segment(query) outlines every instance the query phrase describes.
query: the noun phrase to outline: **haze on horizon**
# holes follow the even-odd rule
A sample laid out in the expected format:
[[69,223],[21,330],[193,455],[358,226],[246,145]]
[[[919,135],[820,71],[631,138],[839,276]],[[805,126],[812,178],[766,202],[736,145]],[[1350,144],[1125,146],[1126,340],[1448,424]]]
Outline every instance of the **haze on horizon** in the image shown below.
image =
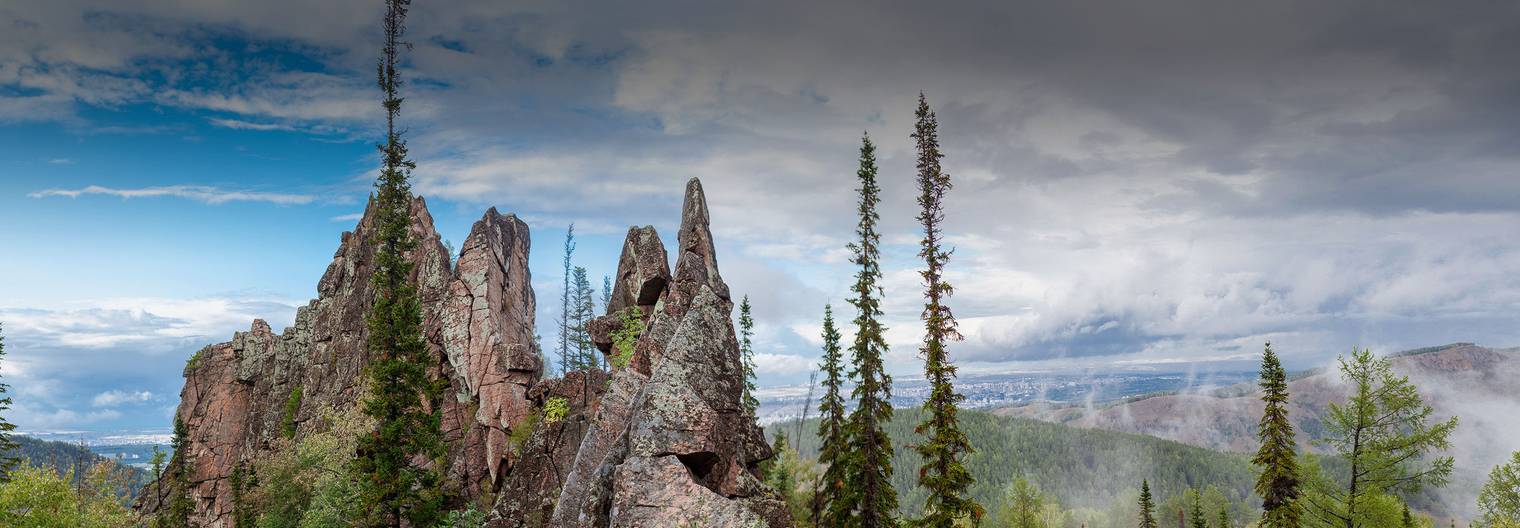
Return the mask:
[[[1035,2],[744,2],[720,7],[700,3],[460,2],[413,12],[406,126],[418,166],[417,181],[444,237],[458,243],[487,206],[516,213],[532,225],[540,331],[551,342],[564,230],[573,221],[579,243],[574,259],[596,278],[612,273],[626,225],[654,224],[670,242],[687,178],[704,179],[725,280],[755,303],[761,386],[804,382],[816,358],[822,305],[843,309],[852,272],[843,247],[852,236],[856,146],[864,130],[881,146],[891,372],[916,377],[920,298],[909,137],[914,101],[921,89],[939,113],[946,168],[957,185],[948,198],[955,310],[967,339],[950,350],[963,373],[1096,367],[1169,369],[1254,358],[1269,339],[1292,369],[1324,365],[1355,345],[1386,352],[1459,341],[1498,347],[1520,345],[1520,140],[1520,6],[1501,3],[1280,2],[1232,5],[1177,0],[1093,7]],[[18,402],[8,418],[25,430],[162,428],[174,411],[184,358],[263,317],[280,330],[309,298],[343,231],[352,228],[373,180],[380,116],[373,76],[378,17],[369,1],[226,3],[70,0],[44,3],[0,2],[0,105],[0,313],[9,354],[3,372]]]

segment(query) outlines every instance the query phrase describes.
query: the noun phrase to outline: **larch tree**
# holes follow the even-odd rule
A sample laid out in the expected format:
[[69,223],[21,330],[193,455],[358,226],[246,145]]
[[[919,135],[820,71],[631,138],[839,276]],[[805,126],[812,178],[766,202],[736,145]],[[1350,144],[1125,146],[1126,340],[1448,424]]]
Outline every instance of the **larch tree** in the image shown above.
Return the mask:
[[884,294],[881,285],[879,215],[877,211],[880,202],[875,147],[867,136],[862,137],[857,175],[859,182],[857,240],[848,246],[853,254],[852,261],[858,268],[850,302],[856,309],[854,323],[856,334],[851,349],[853,368],[850,375],[856,383],[852,395],[857,404],[847,423],[850,451],[845,488],[838,500],[855,515],[847,526],[862,528],[879,528],[897,525],[898,498],[891,483],[893,447],[885,426],[892,418],[890,375],[884,371],[883,357],[889,348],[884,338],[886,329],[882,322],[881,298]]
[[819,418],[817,436],[820,441],[818,461],[825,471],[820,481],[821,489],[816,491],[813,509],[816,526],[845,526],[850,517],[850,513],[839,498],[845,485],[848,463],[849,447],[845,429],[846,424],[845,403],[842,392],[844,374],[841,353],[841,335],[836,328],[831,306],[825,305],[822,327],[822,355],[820,369],[824,375],[822,383],[824,392],[819,402]]
[[360,438],[354,465],[360,486],[364,516],[356,521],[367,526],[432,526],[440,517],[443,477],[438,468],[445,467],[446,452],[441,433],[441,384],[428,376],[428,367],[435,362],[425,346],[421,305],[411,274],[414,266],[406,256],[418,246],[410,233],[412,194],[409,179],[415,163],[408,159],[407,145],[396,125],[403,99],[398,92],[402,85],[398,70],[398,52],[411,46],[402,40],[410,0],[388,0],[383,25],[385,37],[378,69],[378,83],[384,95],[383,103],[386,113],[386,140],[380,147],[383,163],[373,199],[376,217],[376,268],[371,279],[375,297],[367,315],[368,389],[361,409],[378,423],[375,431]]
[[1407,376],[1395,375],[1390,359],[1374,356],[1368,349],[1354,349],[1350,358],[1340,358],[1341,375],[1350,388],[1349,400],[1344,405],[1332,403],[1324,419],[1325,431],[1319,443],[1341,458],[1348,468],[1332,481],[1322,479],[1314,484],[1314,493],[1308,494],[1308,505],[1318,521],[1328,525],[1355,528],[1368,525],[1362,508],[1379,495],[1415,492],[1425,486],[1444,486],[1452,472],[1453,460],[1450,456],[1433,456],[1450,448],[1449,436],[1459,423],[1456,417],[1437,422],[1432,422],[1433,408],[1423,400]]
[[1143,480],[1138,506],[1139,510],[1138,528],[1158,528],[1158,522],[1155,516],[1155,503],[1147,480]]
[[567,229],[562,260],[563,282],[561,301],[561,312],[557,318],[558,332],[558,349],[560,372],[561,377],[574,369],[572,365],[573,345],[572,336],[573,298],[573,277],[572,256],[575,248],[574,235],[574,225],[572,222]]
[[1261,528],[1300,528],[1299,475],[1293,425],[1289,419],[1287,406],[1289,397],[1285,371],[1269,342],[1264,347],[1259,383],[1265,408],[1259,423],[1258,435],[1261,445],[1252,461],[1261,470],[1254,488],[1262,500],[1262,515]]
[[944,302],[953,294],[953,288],[944,278],[944,268],[954,250],[943,249],[944,195],[953,187],[949,175],[942,170],[937,130],[937,117],[928,104],[924,93],[920,93],[915,129],[911,137],[916,141],[919,221],[924,231],[919,254],[926,264],[920,274],[924,282],[926,301],[921,316],[925,324],[924,343],[919,351],[924,359],[925,379],[930,383],[930,394],[923,406],[924,419],[914,430],[925,439],[914,447],[923,460],[918,475],[918,485],[928,491],[920,525],[936,528],[952,528],[963,520],[977,521],[984,513],[984,508],[967,494],[974,480],[961,458],[974,451],[959,424],[958,405],[965,399],[953,388],[957,369],[949,359],[946,343],[962,339],[953,312]]
[[1029,481],[1023,475],[1019,475],[1005,490],[998,513],[999,518],[1002,525],[1011,528],[1046,528],[1046,524],[1041,516],[1045,507],[1044,498],[1039,489]]
[[[11,436],[16,426],[9,422],[5,415],[9,411],[13,401],[9,394],[9,385],[5,383],[0,383],[0,483],[7,482],[12,472],[20,465],[21,459],[15,453],[20,447]],[[0,366],[3,366],[5,354],[4,345],[3,326],[0,326]]]
[[754,322],[748,295],[742,297],[740,306],[739,323],[739,337],[741,357],[744,371],[745,381],[742,399],[745,409],[751,416],[755,415],[759,405],[758,399],[754,395],[756,378],[753,346]]
[[1490,472],[1488,480],[1480,490],[1478,497],[1479,516],[1475,525],[1484,528],[1520,528],[1520,451],[1512,454],[1509,462],[1496,467]]

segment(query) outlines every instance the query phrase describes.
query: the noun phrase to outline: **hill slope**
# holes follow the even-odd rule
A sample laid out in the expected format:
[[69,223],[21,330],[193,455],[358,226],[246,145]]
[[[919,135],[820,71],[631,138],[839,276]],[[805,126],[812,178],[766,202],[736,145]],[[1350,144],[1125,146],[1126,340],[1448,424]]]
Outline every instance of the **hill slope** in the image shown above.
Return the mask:
[[[991,511],[1006,487],[1021,474],[1067,507],[1114,511],[1110,517],[1124,527],[1133,523],[1130,513],[1142,479],[1149,479],[1158,503],[1188,487],[1218,486],[1238,509],[1236,518],[1242,518],[1256,505],[1251,490],[1254,473],[1246,456],[1219,452],[1146,436],[1072,427],[1028,419],[964,410],[961,414],[963,428],[978,451],[965,461],[977,480],[970,493]],[[925,496],[915,482],[920,459],[914,451],[905,447],[918,439],[912,428],[920,419],[920,409],[898,409],[888,427],[895,449],[893,484],[901,498],[903,512],[918,513]],[[817,457],[816,419],[804,423],[800,452],[806,457]],[[796,439],[796,422],[772,425],[770,432],[782,431]]]
[[[16,453],[28,463],[38,466],[49,467],[62,474],[74,469],[76,480],[84,478],[84,472],[98,463],[108,459],[93,452],[84,446],[63,442],[37,439],[21,435],[17,435],[12,438],[20,445]],[[149,481],[148,472],[121,463],[117,470],[124,473],[134,492]]]
[[[1513,350],[1497,350],[1465,343],[1393,354],[1394,371],[1408,376],[1435,409],[1438,418],[1460,416],[1461,424],[1452,438],[1457,469],[1453,482],[1440,496],[1441,503],[1467,513],[1478,488],[1489,469],[1520,447],[1520,425],[1513,416],[1520,407],[1520,355]],[[1262,410],[1258,389],[1244,386],[1214,394],[1179,394],[1161,395],[1095,408],[1033,404],[996,409],[995,414],[1028,418],[1080,427],[1149,435],[1221,451],[1248,452],[1256,450],[1256,424]],[[1300,376],[1290,382],[1290,418],[1295,422],[1301,446],[1313,447],[1310,441],[1322,432],[1321,420],[1331,402],[1343,401],[1346,393],[1337,371],[1327,369]]]

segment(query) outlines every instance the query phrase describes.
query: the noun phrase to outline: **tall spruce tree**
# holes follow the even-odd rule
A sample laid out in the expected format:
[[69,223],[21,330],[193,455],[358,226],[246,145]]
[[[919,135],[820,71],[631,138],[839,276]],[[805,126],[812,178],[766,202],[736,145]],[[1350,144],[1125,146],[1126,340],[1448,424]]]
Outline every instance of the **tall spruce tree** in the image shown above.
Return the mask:
[[1454,459],[1437,455],[1450,447],[1449,436],[1458,424],[1456,416],[1442,422],[1432,422],[1433,408],[1422,400],[1415,386],[1404,376],[1395,375],[1390,359],[1375,356],[1367,349],[1354,349],[1350,358],[1340,358],[1341,376],[1350,388],[1350,397],[1345,405],[1332,403],[1324,420],[1325,432],[1318,442],[1342,459],[1347,468],[1333,481],[1322,479],[1311,482],[1314,488],[1307,504],[1317,520],[1326,525],[1356,528],[1367,525],[1368,502],[1381,494],[1414,492],[1425,486],[1442,486],[1449,480]]
[[[9,385],[5,383],[0,383],[0,483],[9,481],[10,475],[19,465],[21,460],[17,453],[20,446],[11,437],[16,426],[9,422],[5,415],[10,409],[13,402],[9,394]],[[5,355],[4,346],[3,326],[0,326],[0,367],[3,367]]]
[[844,399],[841,392],[844,381],[844,376],[841,353],[841,335],[836,328],[831,306],[825,305],[822,327],[823,351],[820,368],[824,375],[822,383],[824,390],[818,408],[820,415],[817,433],[820,443],[818,462],[825,469],[820,482],[822,487],[815,493],[814,509],[815,526],[845,526],[851,515],[839,497],[845,485],[848,462],[849,447],[845,429],[846,420]]
[[1138,528],[1158,528],[1158,522],[1155,516],[1155,503],[1147,480],[1143,480],[1141,492],[1138,503],[1139,511]]
[[1228,505],[1223,505],[1218,512],[1217,527],[1220,528],[1233,528],[1233,524],[1232,524]]
[[742,297],[740,306],[739,325],[740,348],[745,378],[743,394],[743,403],[746,411],[753,417],[759,406],[757,398],[753,394],[756,388],[755,381],[756,377],[752,339],[754,331],[754,322],[748,295]]
[[[446,452],[442,442],[440,384],[428,378],[428,368],[434,361],[424,344],[421,306],[411,274],[414,266],[406,256],[418,246],[410,233],[412,196],[409,179],[415,163],[408,159],[407,145],[396,125],[403,100],[399,93],[402,84],[397,67],[399,52],[411,46],[402,40],[410,0],[388,0],[383,25],[385,37],[378,69],[378,84],[383,93],[386,116],[386,141],[380,147],[383,163],[373,200],[376,217],[376,267],[372,280],[374,299],[367,315],[368,345],[371,362],[367,367],[369,385],[362,410],[377,421],[376,431],[360,439],[354,464],[361,489],[364,517],[357,521],[366,526],[431,526],[438,521],[443,500],[441,468]],[[419,458],[429,462],[413,464]]]
[[1261,470],[1254,488],[1262,500],[1263,515],[1260,528],[1300,528],[1299,475],[1293,426],[1289,419],[1287,406],[1289,397],[1285,370],[1268,342],[1264,347],[1259,383],[1265,408],[1259,424],[1258,435],[1261,445],[1252,462]]
[[563,284],[561,300],[562,309],[557,321],[558,327],[558,341],[559,369],[562,376],[575,369],[572,365],[573,347],[572,326],[573,310],[573,277],[572,256],[575,248],[574,237],[574,226],[572,222],[567,229],[562,260],[563,274]]
[[600,296],[601,305],[604,312],[609,312],[613,287],[611,276],[604,275],[602,283],[602,290]]
[[856,309],[856,336],[851,348],[853,368],[850,375],[857,382],[852,394],[857,404],[848,421],[847,432],[851,449],[845,488],[839,499],[846,508],[855,513],[848,526],[863,528],[896,527],[897,495],[891,484],[893,447],[884,425],[892,420],[891,393],[891,377],[885,372],[882,357],[888,350],[880,305],[882,296],[878,223],[879,193],[875,148],[868,136],[863,136],[857,175],[859,182],[857,241],[848,245],[853,254],[852,263],[859,267],[850,302]]
[[1190,525],[1191,528],[1208,528],[1201,499],[1202,494],[1195,491],[1192,495],[1192,500],[1189,514],[1191,518]]
[[916,426],[915,433],[927,437],[915,448],[924,461],[918,472],[918,485],[928,492],[920,525],[936,528],[951,528],[964,519],[977,523],[984,512],[983,507],[968,495],[968,490],[975,480],[962,462],[962,457],[974,451],[966,435],[960,428],[957,405],[965,399],[953,387],[957,369],[949,359],[945,343],[961,339],[953,312],[943,302],[953,294],[953,288],[944,278],[944,267],[953,252],[943,249],[944,194],[952,187],[949,175],[941,169],[936,116],[929,106],[924,95],[920,93],[915,130],[911,137],[916,140],[919,220],[924,232],[919,255],[925,262],[925,268],[920,273],[924,281],[926,302],[921,316],[926,326],[921,353],[924,359],[925,379],[930,383],[930,394],[923,406],[924,421]]
[[[167,499],[167,503],[161,505],[153,521],[154,528],[190,528],[198,525],[192,519],[195,507],[191,494],[193,458],[189,448],[188,429],[184,421],[176,415],[171,443],[172,456],[167,472],[167,477],[170,494]],[[161,488],[166,484],[161,479],[155,486]]]

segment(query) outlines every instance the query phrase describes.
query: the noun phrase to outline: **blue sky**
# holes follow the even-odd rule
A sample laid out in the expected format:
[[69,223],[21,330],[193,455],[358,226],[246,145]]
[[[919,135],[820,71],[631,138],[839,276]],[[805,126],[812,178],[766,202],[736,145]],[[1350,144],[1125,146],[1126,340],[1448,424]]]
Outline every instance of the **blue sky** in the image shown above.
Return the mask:
[[[827,301],[844,311],[856,148],[864,131],[881,145],[891,371],[915,375],[918,301],[909,138],[914,98],[923,89],[938,111],[953,190],[947,228],[957,251],[949,272],[966,341],[951,350],[965,373],[1098,367],[1171,369],[1251,358],[1269,338],[1294,368],[1323,365],[1355,344],[1389,351],[1461,340],[1497,346],[1519,345],[1520,285],[1520,74],[1512,67],[1520,26],[1515,6],[1476,2],[1384,9],[1378,2],[1294,2],[1223,9],[1210,3],[1170,0],[1091,11],[1060,3],[964,1],[934,4],[770,2],[703,3],[495,2],[418,2],[412,17],[405,123],[418,164],[416,190],[427,197],[442,236],[458,242],[487,206],[518,213],[532,225],[541,322],[551,320],[562,231],[574,221],[580,240],[576,261],[598,277],[612,272],[625,226],[649,224],[672,234],[685,179],[701,176],[708,192],[724,278],[756,299],[761,385],[803,381],[817,355],[818,316]],[[372,79],[380,4],[371,0],[235,3],[70,0],[0,5],[0,309],[9,355],[1,373],[17,394],[12,421],[32,431],[161,427],[176,404],[183,358],[262,317],[280,328],[307,299],[370,188],[381,116]]]

